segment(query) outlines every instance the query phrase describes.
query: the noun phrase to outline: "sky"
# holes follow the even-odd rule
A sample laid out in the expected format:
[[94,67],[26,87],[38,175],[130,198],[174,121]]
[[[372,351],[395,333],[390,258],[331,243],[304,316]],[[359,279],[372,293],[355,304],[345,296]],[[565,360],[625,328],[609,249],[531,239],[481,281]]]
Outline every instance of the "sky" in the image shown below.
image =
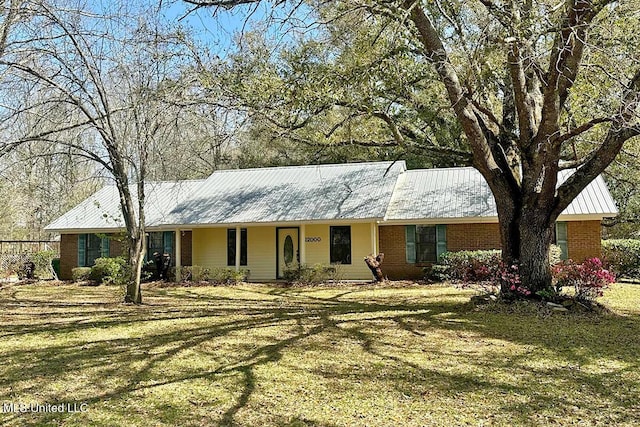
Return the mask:
[[310,11],[304,6],[299,7],[292,16],[290,10],[283,8],[273,9],[269,1],[262,1],[257,5],[243,5],[230,9],[208,7],[196,8],[192,5],[179,0],[163,0],[163,15],[167,23],[177,22],[193,31],[198,41],[205,43],[217,54],[221,57],[225,56],[231,51],[235,50],[235,43],[238,39],[239,35],[254,28],[257,23],[269,22],[267,28],[266,35],[280,43],[294,37],[295,31],[291,31],[292,22],[299,24],[310,20]]

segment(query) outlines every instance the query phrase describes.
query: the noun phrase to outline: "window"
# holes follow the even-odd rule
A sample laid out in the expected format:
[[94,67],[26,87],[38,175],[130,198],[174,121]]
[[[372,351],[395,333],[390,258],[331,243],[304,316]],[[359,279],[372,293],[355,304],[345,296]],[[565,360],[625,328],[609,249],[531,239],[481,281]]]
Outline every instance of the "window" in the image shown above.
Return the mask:
[[350,226],[336,226],[334,227],[330,227],[330,263],[351,264],[351,237]]
[[174,257],[173,249],[174,245],[174,232],[168,231],[163,232],[151,232],[147,234],[147,252],[146,256],[149,261],[153,260],[153,255],[156,251],[160,254],[168,253],[173,259]]
[[[236,266],[236,229],[227,229],[227,266]],[[240,265],[245,266],[247,265],[247,228],[241,228],[240,239]]]
[[97,258],[104,257],[109,257],[110,253],[110,243],[108,238],[104,237],[100,237],[94,234],[80,234],[78,237],[78,266],[83,267],[89,267],[94,265]]
[[407,263],[432,263],[437,262],[438,258],[446,251],[446,225],[411,225],[405,227],[406,239],[406,257]]
[[564,260],[568,259],[568,243],[567,222],[556,222],[554,232],[554,244],[560,247],[561,251],[561,259]]

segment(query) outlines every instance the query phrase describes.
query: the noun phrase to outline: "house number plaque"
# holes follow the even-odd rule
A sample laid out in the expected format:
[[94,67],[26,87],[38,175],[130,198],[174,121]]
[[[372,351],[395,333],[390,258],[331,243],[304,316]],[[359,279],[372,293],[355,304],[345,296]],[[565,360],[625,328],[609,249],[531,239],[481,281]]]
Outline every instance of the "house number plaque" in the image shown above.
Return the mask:
[[310,243],[320,242],[321,241],[321,237],[306,237],[305,240],[305,242]]

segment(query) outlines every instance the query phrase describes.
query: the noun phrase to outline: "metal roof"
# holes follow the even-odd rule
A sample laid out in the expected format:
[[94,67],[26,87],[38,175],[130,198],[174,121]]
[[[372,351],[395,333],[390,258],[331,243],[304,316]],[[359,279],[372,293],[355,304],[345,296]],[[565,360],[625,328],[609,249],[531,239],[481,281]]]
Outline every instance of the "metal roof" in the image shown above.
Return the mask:
[[[416,221],[457,220],[472,221],[476,220],[498,221],[494,198],[483,176],[474,168],[425,169],[406,171],[405,161],[301,166],[216,171],[205,181],[151,182],[146,184],[146,226],[151,227],[184,226],[354,220]],[[56,232],[110,231],[124,228],[117,189],[113,184],[105,187],[47,226],[46,230]],[[598,177],[585,188],[562,214],[576,217],[587,215],[599,217],[615,216],[618,211],[602,177]],[[562,171],[558,181],[563,182],[573,171]]]
[[391,162],[357,163],[230,170],[216,171],[194,192],[190,198],[177,206],[172,213],[171,223],[188,225],[207,224],[242,224],[299,221],[334,220],[382,219],[386,212],[397,178],[406,170],[405,161]]
[[[53,232],[73,230],[77,231],[88,230],[92,231],[101,230],[111,230],[124,228],[124,222],[120,205],[119,195],[115,185],[109,185],[104,187],[47,226],[45,230]],[[194,189],[204,181],[199,179],[191,181],[153,182],[145,183],[145,209],[146,225],[150,227],[159,226],[165,223],[172,209],[189,196]],[[135,185],[130,186],[133,197],[137,199],[137,189]]]
[[[390,221],[397,220],[412,220],[490,218],[498,218],[494,197],[484,178],[476,169],[469,167],[458,168],[411,170],[401,176],[395,189],[385,219]],[[604,217],[616,215],[618,211],[603,179],[600,175],[586,187],[563,212],[563,215],[594,215]],[[559,183],[563,182],[574,172],[570,170],[560,171]]]

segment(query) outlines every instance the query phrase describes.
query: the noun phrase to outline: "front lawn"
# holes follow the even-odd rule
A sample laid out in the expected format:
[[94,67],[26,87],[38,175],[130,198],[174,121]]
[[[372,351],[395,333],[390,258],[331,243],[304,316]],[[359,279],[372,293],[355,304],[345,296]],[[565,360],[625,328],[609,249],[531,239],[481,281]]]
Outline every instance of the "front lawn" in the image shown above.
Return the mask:
[[[366,426],[543,425],[638,425],[640,421],[640,286],[615,284],[600,301],[612,310],[612,315],[550,314],[528,306],[478,310],[468,303],[473,292],[445,286],[352,286],[324,288],[285,288],[265,286],[157,288],[144,290],[144,306],[120,305],[115,287],[94,287],[37,285],[0,287],[0,403],[6,411],[12,402],[16,411],[0,413],[0,425],[129,426]],[[19,413],[20,404],[75,404],[76,413]]]

